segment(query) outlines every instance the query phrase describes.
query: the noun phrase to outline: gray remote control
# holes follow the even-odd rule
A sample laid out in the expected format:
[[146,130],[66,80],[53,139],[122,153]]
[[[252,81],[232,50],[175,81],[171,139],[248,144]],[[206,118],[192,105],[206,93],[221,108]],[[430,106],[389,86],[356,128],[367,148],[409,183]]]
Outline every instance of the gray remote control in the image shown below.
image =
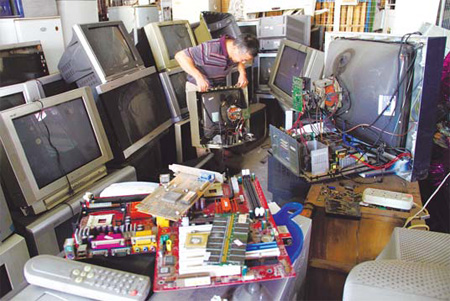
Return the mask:
[[100,300],[143,300],[147,297],[151,286],[149,277],[102,267],[49,255],[39,255],[28,260],[24,268],[24,274],[28,283],[60,291],[67,293]]

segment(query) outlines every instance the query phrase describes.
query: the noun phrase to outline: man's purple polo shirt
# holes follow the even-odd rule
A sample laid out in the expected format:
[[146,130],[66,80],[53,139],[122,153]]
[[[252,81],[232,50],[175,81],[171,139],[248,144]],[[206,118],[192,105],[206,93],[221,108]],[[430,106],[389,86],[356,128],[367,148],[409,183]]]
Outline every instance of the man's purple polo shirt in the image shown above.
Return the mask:
[[[226,40],[225,35],[219,39],[210,40],[199,45],[185,49],[184,52],[186,54],[193,60],[196,67],[202,74],[204,74],[209,81],[211,86],[220,86],[226,84],[226,76],[230,71],[233,66],[238,65],[229,59],[225,44]],[[196,85],[195,79],[192,76],[188,75],[188,81]]]

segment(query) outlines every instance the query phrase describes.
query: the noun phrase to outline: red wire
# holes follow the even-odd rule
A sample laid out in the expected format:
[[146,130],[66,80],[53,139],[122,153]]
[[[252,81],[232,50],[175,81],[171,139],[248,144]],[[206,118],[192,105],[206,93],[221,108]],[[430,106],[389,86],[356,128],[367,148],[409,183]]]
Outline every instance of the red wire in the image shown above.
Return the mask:
[[[409,153],[401,153],[392,160],[389,162],[380,166],[374,166],[366,162],[362,161],[360,161],[360,162],[369,167],[375,170],[378,170],[388,168],[401,158],[404,157],[411,157],[411,154]],[[350,157],[360,160],[361,159],[351,154]]]

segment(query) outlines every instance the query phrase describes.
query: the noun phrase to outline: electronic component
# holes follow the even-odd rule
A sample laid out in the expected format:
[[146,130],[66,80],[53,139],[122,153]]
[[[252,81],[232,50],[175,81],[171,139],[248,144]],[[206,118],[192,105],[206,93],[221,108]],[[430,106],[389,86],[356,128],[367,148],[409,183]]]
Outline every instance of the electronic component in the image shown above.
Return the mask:
[[[165,187],[161,186],[156,189],[152,194],[147,197],[139,204],[136,207],[140,212],[163,218],[174,221],[178,221],[186,212],[190,208],[194,202],[198,200],[208,188],[211,183],[209,182],[201,181],[197,175],[184,173],[180,173]],[[177,200],[179,195],[183,195],[179,202]]]
[[188,98],[191,122],[192,145],[196,147],[225,148],[234,146],[251,140],[252,136],[249,132],[249,124],[248,120],[250,116],[248,102],[247,90],[234,87],[217,87],[204,92],[195,94],[188,94]]
[[[223,183],[221,188],[216,185],[217,191],[222,190],[223,195],[220,199],[214,196],[208,198],[204,196],[187,212],[188,220],[172,222],[170,227],[158,227],[159,242],[156,257],[154,292],[189,288],[241,283],[247,281],[259,281],[277,279],[294,276],[289,257],[283,243],[284,234],[279,234],[274,220],[267,206],[267,202],[258,181],[248,170],[244,170],[243,175],[253,187],[254,197],[258,199],[258,205],[263,213],[258,219],[251,218],[250,204],[243,181],[239,182],[234,178],[236,187],[232,187],[232,181]],[[208,220],[211,224],[205,224]],[[247,261],[251,266],[247,267]]]
[[235,214],[216,214],[215,216],[211,233],[208,239],[207,250],[210,254],[210,256],[207,262],[210,264],[235,264],[242,265],[245,259],[245,253],[249,229],[249,221],[247,215]]
[[[145,300],[150,290],[151,285],[149,277],[88,264],[80,262],[63,259],[56,256],[46,255],[37,255],[26,262],[24,269],[24,276],[29,284],[35,285],[58,290],[68,293],[89,298],[95,297],[100,300]],[[130,279],[128,286],[124,285],[124,279]],[[101,278],[102,273],[104,275],[108,274],[107,278]],[[100,284],[95,286],[94,283]]]
[[186,238],[185,247],[188,248],[206,248],[206,247],[208,240],[209,233],[188,233]]

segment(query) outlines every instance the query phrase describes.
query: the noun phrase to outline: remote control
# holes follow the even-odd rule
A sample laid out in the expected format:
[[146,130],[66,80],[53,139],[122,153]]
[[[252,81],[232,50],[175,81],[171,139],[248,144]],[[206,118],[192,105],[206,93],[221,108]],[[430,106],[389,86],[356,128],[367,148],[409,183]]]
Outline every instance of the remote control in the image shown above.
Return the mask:
[[61,291],[67,293],[100,300],[144,300],[148,294],[151,286],[149,277],[102,267],[49,255],[39,255],[28,260],[24,268],[24,274],[27,281],[31,284]]

